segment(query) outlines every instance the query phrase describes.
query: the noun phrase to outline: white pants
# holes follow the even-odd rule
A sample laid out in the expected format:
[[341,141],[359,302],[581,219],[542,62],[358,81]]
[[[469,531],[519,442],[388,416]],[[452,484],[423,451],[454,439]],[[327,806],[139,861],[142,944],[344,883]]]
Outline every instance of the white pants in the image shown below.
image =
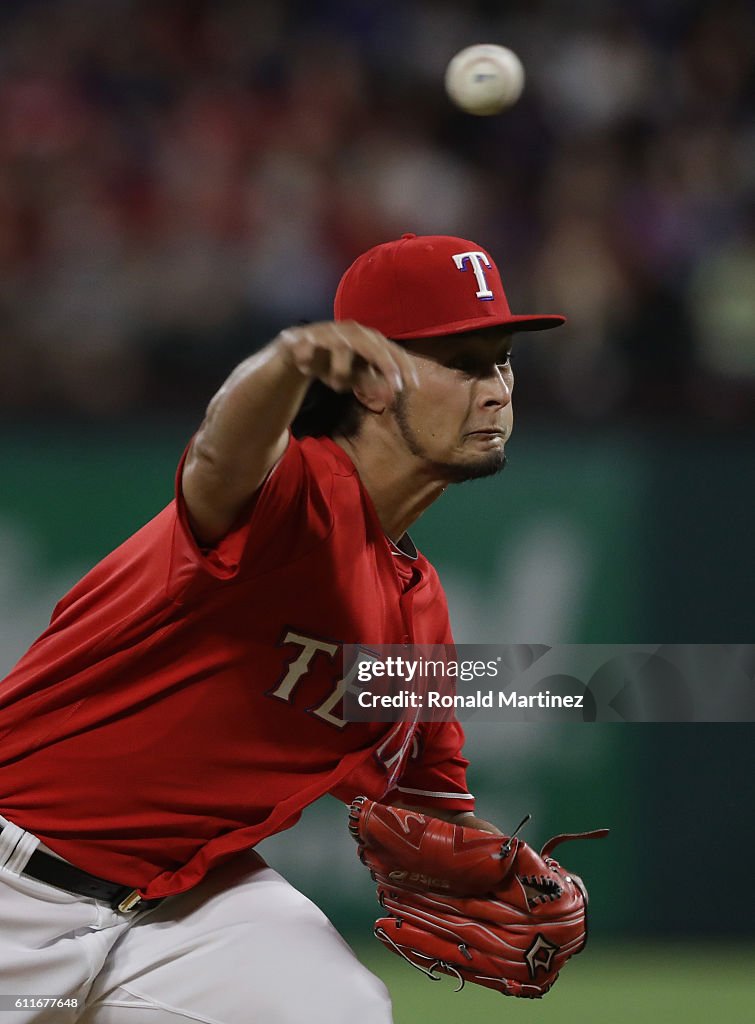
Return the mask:
[[209,1024],[355,1024],[392,1024],[390,1000],[384,985],[362,966],[322,912],[269,867],[259,867],[258,860],[242,856],[213,873],[191,892],[167,900],[154,909],[123,916],[97,900],[71,895],[20,874],[19,863],[8,856],[8,847],[20,831],[13,826],[0,833],[0,1000],[37,995],[77,1000],[77,1007],[14,1009],[6,1024],[174,1024],[195,1020]]

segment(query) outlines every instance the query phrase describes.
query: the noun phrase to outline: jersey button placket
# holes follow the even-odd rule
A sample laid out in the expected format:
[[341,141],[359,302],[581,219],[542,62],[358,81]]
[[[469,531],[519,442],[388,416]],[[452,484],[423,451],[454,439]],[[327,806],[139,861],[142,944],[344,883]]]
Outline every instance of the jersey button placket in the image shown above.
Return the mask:
[[401,638],[402,645],[407,646],[412,642],[413,632],[413,607],[414,595],[418,581],[413,581],[409,588],[403,591],[400,598],[399,605],[404,632]]

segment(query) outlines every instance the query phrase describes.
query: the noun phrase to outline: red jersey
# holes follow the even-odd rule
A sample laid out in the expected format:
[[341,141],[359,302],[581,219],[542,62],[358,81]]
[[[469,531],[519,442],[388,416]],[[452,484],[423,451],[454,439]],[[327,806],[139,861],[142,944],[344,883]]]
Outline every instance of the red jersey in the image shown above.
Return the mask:
[[399,787],[404,801],[470,811],[474,804],[466,789],[461,727],[456,723],[346,723],[341,716],[341,644],[451,643],[446,601],[435,571],[420,553],[414,561],[400,555],[387,539],[350,458],[332,439],[290,440],[286,452],[233,530],[212,550],[200,550],[190,530],[180,492],[180,466],[176,500],[89,572],[56,606],[49,626],[0,686],[0,812],[80,868],[141,890],[149,899],[174,894],[195,885],[212,866],[294,824],[305,807],[327,792],[348,801],[360,792],[380,800]]

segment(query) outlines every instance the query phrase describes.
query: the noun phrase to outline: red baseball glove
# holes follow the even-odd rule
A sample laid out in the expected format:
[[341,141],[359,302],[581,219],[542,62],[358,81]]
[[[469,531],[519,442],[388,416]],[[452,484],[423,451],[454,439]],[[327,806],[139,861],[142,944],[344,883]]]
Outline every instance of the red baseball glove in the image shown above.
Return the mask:
[[349,828],[359,845],[360,860],[370,868],[381,906],[389,913],[375,922],[375,934],[386,946],[437,981],[437,971],[457,977],[460,989],[467,980],[514,996],[539,998],[551,988],[567,960],[585,947],[587,892],[580,878],[561,867],[549,854],[559,843],[571,839],[604,837],[608,829],[553,837],[538,854],[519,838],[495,835],[433,818],[417,811],[379,804],[359,796],[350,807]]

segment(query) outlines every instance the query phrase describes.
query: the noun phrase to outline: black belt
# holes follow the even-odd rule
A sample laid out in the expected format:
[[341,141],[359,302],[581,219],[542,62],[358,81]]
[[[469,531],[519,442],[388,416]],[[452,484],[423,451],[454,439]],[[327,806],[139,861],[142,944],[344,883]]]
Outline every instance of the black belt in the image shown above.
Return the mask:
[[[74,894],[85,896],[106,902],[114,909],[124,913],[157,905],[161,900],[144,900],[136,889],[106,880],[82,870],[43,851],[36,850],[31,856],[21,874]],[[0,834],[4,828],[0,826]]]

